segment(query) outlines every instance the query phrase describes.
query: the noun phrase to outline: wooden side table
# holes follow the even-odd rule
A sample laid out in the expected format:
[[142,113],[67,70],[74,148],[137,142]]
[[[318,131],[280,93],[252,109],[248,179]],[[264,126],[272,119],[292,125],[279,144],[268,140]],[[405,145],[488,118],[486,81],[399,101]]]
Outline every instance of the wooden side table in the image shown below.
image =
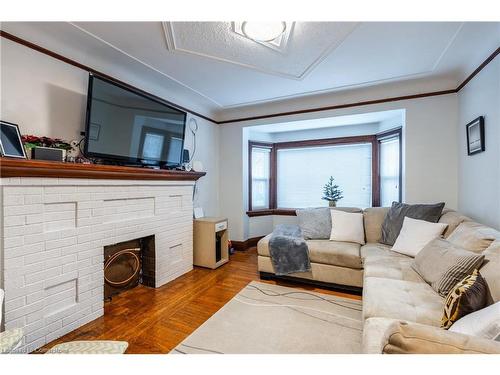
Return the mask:
[[225,218],[209,217],[194,219],[194,238],[193,261],[194,265],[214,269],[228,262],[229,261],[228,244],[228,220]]

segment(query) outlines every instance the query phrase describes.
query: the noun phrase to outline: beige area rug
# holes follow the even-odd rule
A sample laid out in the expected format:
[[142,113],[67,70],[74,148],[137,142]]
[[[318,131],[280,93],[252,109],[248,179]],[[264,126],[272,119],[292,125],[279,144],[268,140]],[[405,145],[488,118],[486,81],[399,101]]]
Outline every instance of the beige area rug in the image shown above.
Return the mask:
[[173,350],[172,354],[262,354],[311,353],[326,354],[361,353],[362,326],[362,305],[361,301],[257,282],[251,282],[215,314]]

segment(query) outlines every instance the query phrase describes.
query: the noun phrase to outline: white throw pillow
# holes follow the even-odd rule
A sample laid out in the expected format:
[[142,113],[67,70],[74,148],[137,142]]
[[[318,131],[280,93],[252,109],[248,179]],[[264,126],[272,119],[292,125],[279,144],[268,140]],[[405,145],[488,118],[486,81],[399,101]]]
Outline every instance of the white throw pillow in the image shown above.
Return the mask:
[[432,223],[427,221],[414,219],[405,216],[400,233],[395,242],[392,248],[393,251],[414,257],[431,241],[436,238],[441,236],[441,235],[449,224],[437,223]]
[[500,302],[497,302],[487,307],[469,314],[459,319],[450,327],[449,331],[475,336],[487,339],[490,339],[500,341]]
[[332,227],[330,238],[331,241],[341,241],[358,243],[362,245],[365,244],[365,238],[363,218],[363,213],[350,213],[332,209],[331,211]]

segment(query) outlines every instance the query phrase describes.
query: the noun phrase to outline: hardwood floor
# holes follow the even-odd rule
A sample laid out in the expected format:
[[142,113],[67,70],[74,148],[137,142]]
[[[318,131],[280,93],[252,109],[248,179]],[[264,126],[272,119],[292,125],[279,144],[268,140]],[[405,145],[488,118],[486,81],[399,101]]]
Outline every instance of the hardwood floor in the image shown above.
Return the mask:
[[[168,353],[231,299],[247,284],[253,280],[260,280],[257,269],[257,250],[253,248],[243,252],[238,252],[231,256],[230,262],[215,270],[211,270],[197,267],[192,271],[157,289],[139,286],[114,297],[112,301],[105,303],[105,315],[42,347],[39,352],[44,352],[56,344],[74,340],[123,340],[129,343],[127,353]],[[277,282],[281,285],[290,286],[357,299],[362,297],[304,285]],[[276,281],[261,281],[276,284]]]

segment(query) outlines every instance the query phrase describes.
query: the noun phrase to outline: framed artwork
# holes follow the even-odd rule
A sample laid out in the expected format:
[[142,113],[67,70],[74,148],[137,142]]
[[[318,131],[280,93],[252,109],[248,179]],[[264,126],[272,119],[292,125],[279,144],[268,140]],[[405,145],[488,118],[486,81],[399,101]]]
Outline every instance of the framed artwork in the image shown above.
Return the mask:
[[473,155],[485,151],[485,142],[484,119],[483,115],[478,117],[466,125],[467,143],[467,147],[468,155]]
[[0,121],[0,152],[1,156],[16,158],[26,159],[26,154],[24,146],[22,142],[21,136],[18,125],[4,121]]

